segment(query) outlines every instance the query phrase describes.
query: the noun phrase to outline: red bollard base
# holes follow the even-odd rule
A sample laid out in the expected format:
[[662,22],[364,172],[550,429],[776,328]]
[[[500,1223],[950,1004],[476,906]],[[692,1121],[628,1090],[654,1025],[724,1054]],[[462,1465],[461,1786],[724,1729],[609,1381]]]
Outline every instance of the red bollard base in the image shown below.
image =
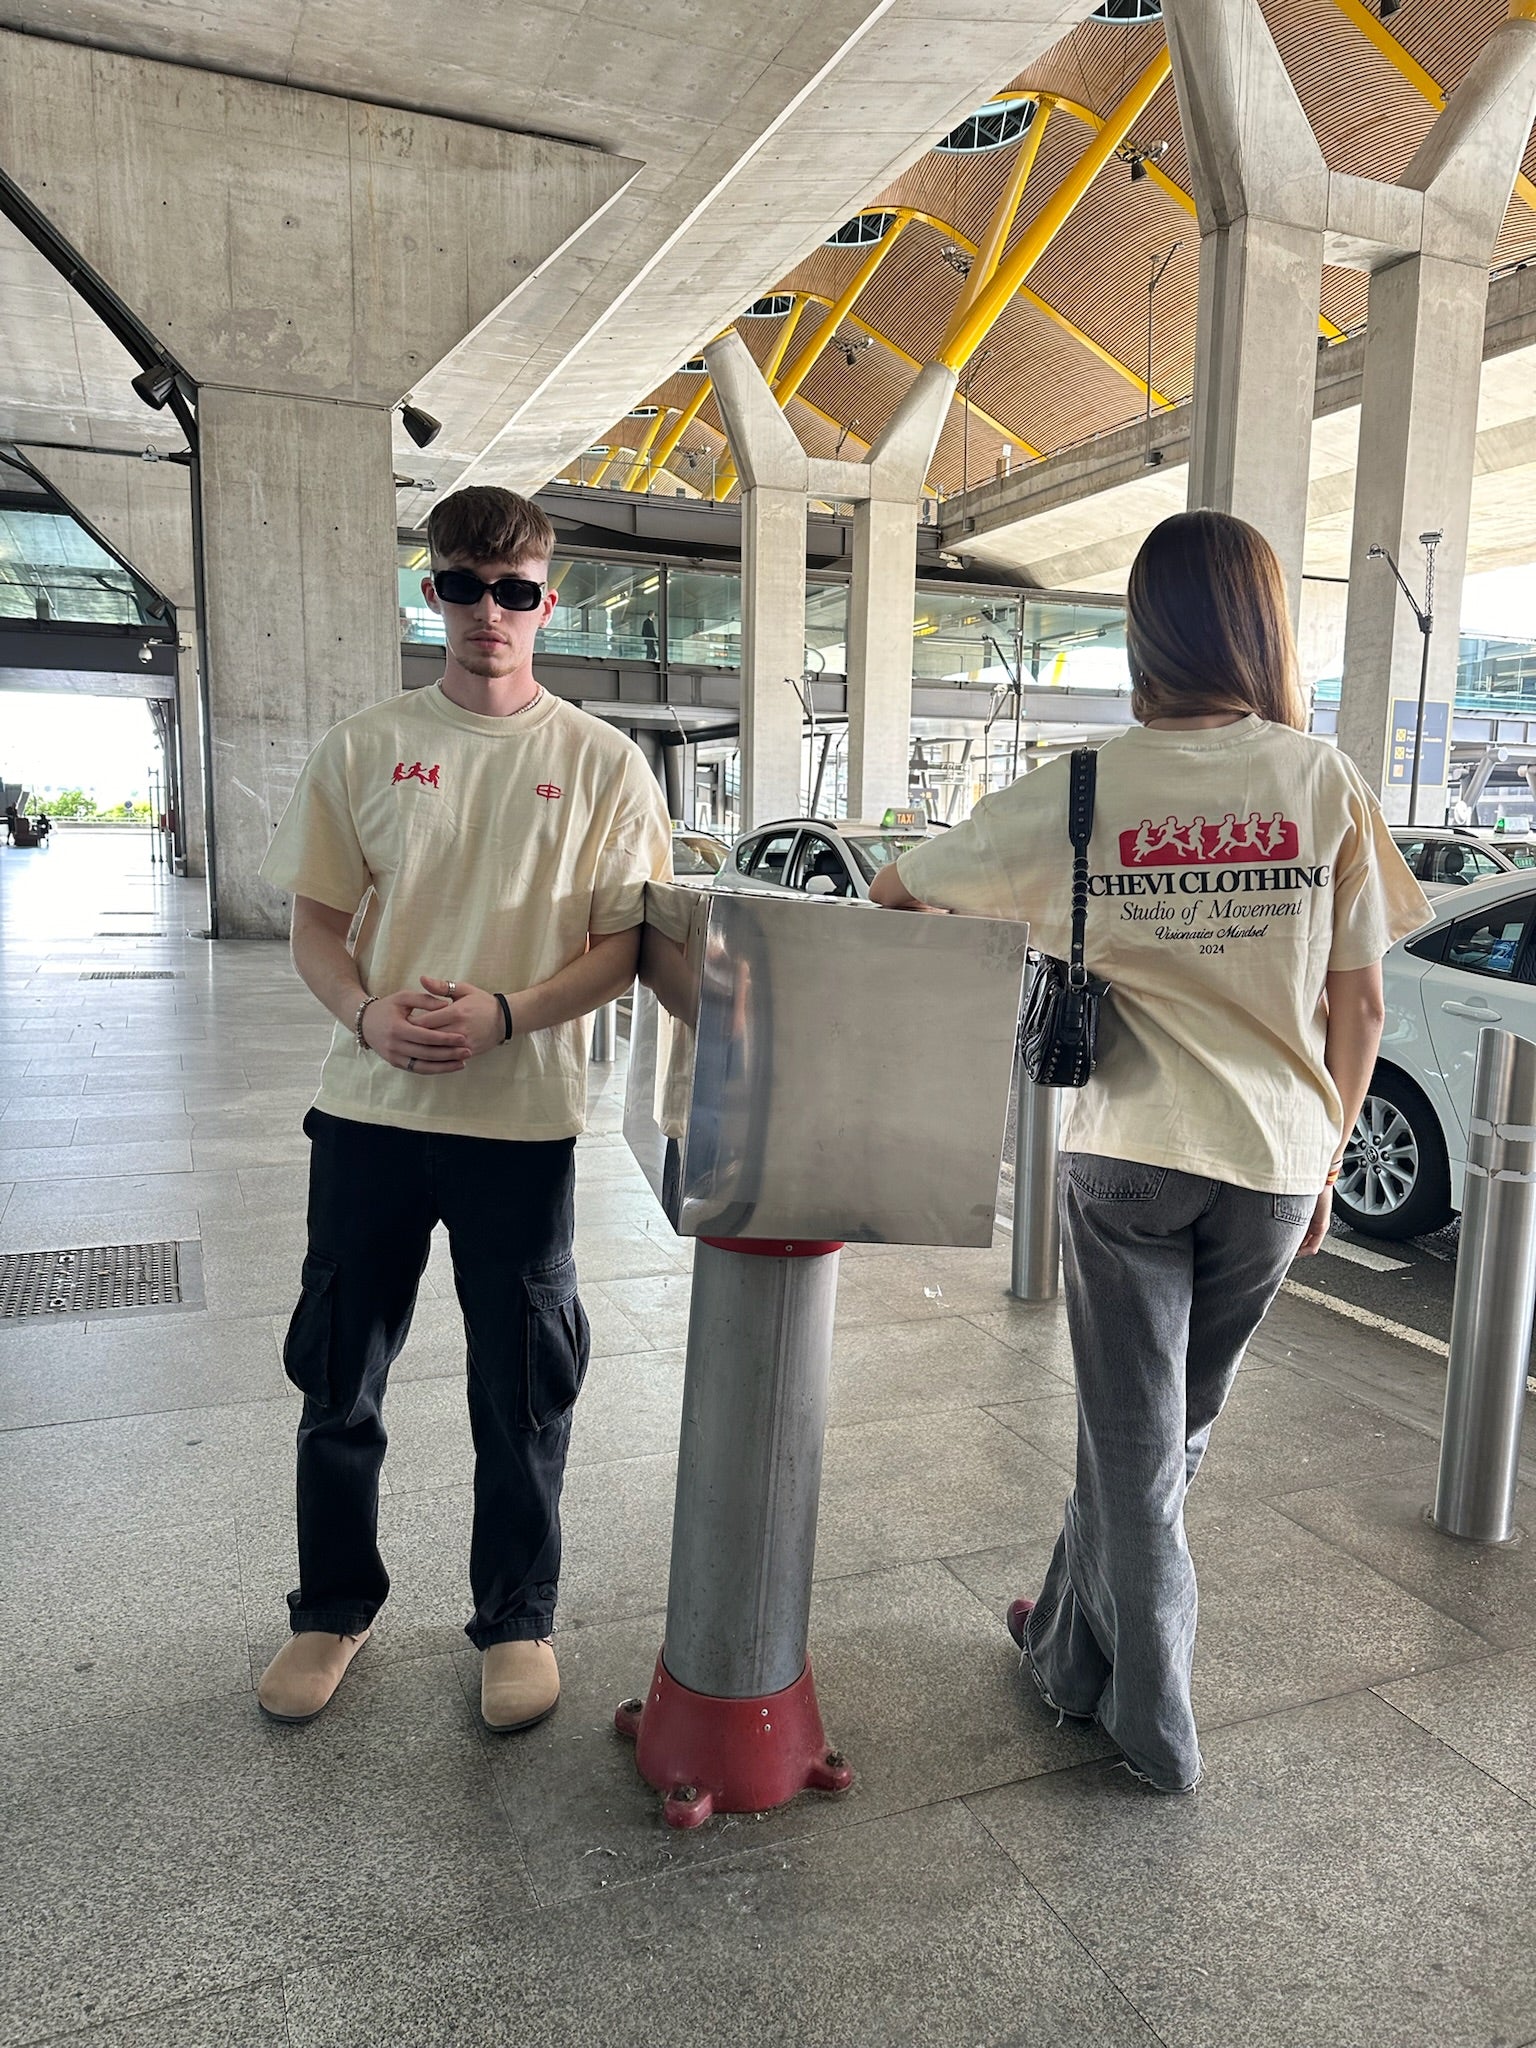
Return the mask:
[[671,1678],[661,1656],[646,1700],[625,1700],[615,1712],[615,1729],[636,1743],[636,1765],[646,1781],[666,1795],[662,1814],[669,1827],[696,1827],[715,1814],[767,1811],[787,1804],[805,1790],[842,1792],[852,1784],[853,1772],[840,1754],[828,1748],[809,1662],[795,1684],[773,1695],[742,1699],[719,1698],[695,1693]]

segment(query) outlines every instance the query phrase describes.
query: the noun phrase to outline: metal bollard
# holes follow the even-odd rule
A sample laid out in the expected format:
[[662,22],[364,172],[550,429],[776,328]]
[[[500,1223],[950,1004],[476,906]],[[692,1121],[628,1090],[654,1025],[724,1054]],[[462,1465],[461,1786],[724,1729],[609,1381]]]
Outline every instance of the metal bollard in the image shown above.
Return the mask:
[[1027,1075],[1021,1059],[1016,1066],[1016,1139],[1015,1143],[1011,1294],[1015,1299],[1034,1303],[1054,1300],[1058,1294],[1061,1248],[1058,1190],[1060,1091],[1037,1086]]
[[1488,1027],[1479,1032],[1470,1127],[1461,1241],[1454,1299],[1444,1424],[1433,1520],[1449,1535],[1483,1543],[1502,1543],[1514,1533],[1513,1511],[1536,1286],[1536,1046],[1512,1033]]
[[648,1695],[620,1705],[615,1726],[636,1741],[638,1768],[665,1795],[664,1818],[673,1827],[694,1827],[714,1813],[760,1811],[782,1805],[805,1789],[845,1790],[853,1775],[842,1756],[828,1749],[806,1652],[840,1245],[700,1239],[696,1251],[684,1392],[665,1639]]
[[591,1058],[594,1064],[610,1064],[614,1061],[617,1036],[617,1000],[600,1007],[593,1015]]
[[839,1260],[837,1251],[806,1258],[752,1256],[700,1242],[696,1252],[683,1403],[665,1642],[666,1664],[671,1676],[698,1693],[745,1698],[778,1692],[798,1679],[804,1669]]

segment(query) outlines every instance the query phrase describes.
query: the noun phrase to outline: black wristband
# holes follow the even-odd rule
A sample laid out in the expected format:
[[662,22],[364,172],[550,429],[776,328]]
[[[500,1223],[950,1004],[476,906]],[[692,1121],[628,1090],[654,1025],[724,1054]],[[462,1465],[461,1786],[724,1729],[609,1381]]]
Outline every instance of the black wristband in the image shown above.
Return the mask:
[[513,1026],[509,1003],[505,995],[499,992],[495,992],[495,1000],[500,1008],[504,1024],[504,1043],[510,1040],[513,1034]]

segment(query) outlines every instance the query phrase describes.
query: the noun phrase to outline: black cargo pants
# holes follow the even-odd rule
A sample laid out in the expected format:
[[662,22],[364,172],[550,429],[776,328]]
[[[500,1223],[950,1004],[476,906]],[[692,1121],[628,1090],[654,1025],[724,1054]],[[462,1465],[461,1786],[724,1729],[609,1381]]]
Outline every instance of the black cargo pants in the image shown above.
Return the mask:
[[390,1588],[377,1543],[379,1477],[387,1441],[382,1412],[388,1371],[406,1340],[434,1225],[445,1222],[466,1333],[468,1401],[475,1457],[470,1582],[475,1611],[466,1631],[477,1647],[551,1634],[560,1565],[559,1505],[573,1408],[590,1356],[587,1319],[577,1297],[573,1252],[574,1139],[526,1143],[436,1134],[346,1120],[311,1109],[303,1126],[312,1143],[306,1255],[300,1296],[284,1347],[285,1370],[305,1398],[297,1439],[297,1503],[300,1586],[289,1595],[292,1630],[355,1634],[371,1624]]

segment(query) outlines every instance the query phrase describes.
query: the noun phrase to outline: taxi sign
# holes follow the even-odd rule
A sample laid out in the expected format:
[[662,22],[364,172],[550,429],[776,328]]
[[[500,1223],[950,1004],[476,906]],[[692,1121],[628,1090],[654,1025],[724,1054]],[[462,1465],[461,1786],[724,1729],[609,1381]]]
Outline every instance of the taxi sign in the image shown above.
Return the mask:
[[882,819],[882,827],[886,829],[924,829],[928,823],[925,811],[910,807],[889,807],[885,812]]

